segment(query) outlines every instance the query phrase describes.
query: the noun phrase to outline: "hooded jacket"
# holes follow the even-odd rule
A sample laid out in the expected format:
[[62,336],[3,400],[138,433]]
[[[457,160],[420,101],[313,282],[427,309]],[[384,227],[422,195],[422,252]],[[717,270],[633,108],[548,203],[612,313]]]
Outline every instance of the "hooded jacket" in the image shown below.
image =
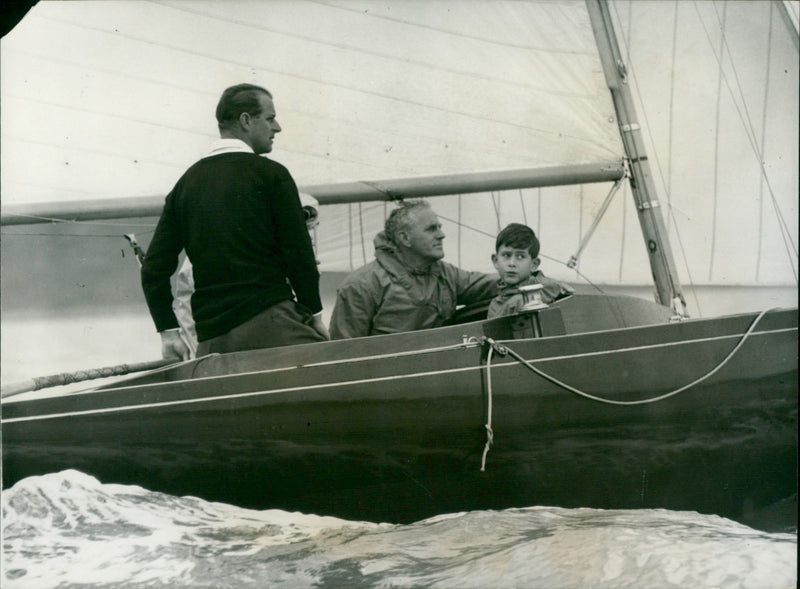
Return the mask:
[[332,315],[330,331],[333,340],[418,330],[441,326],[452,316],[458,305],[474,303],[494,297],[498,291],[498,276],[466,271],[441,260],[435,262],[425,271],[414,271],[401,262],[393,245],[381,231],[375,238],[375,260],[356,270],[345,279],[337,290],[337,299]]
[[491,318],[514,314],[520,311],[524,305],[523,294],[518,287],[539,284],[543,284],[542,301],[548,304],[560,298],[575,293],[573,288],[546,277],[541,271],[537,270],[528,280],[513,286],[508,286],[503,282],[499,281],[499,293],[490,303],[488,311],[488,318]]

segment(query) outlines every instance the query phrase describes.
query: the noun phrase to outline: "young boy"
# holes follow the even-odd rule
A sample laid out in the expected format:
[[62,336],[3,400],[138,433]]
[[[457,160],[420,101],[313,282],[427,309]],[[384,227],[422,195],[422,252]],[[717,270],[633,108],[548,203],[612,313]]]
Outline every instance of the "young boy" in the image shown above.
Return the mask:
[[542,284],[541,297],[543,302],[548,303],[574,292],[572,288],[548,278],[538,269],[540,262],[539,256],[540,244],[533,230],[524,224],[511,223],[498,234],[496,241],[496,250],[492,257],[492,261],[500,276],[499,293],[491,302],[488,311],[488,318],[497,317],[517,313],[522,309],[525,303],[520,287],[529,285]]

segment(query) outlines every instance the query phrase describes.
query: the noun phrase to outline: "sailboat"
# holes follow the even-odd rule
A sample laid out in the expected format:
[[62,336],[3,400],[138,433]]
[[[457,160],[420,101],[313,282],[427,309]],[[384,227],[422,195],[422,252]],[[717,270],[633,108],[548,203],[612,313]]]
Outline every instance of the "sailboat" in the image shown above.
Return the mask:
[[[201,357],[74,392],[44,396],[6,395],[2,403],[3,487],[30,476],[74,467],[105,482],[138,484],[153,490],[258,508],[277,508],[377,521],[410,522],[439,513],[533,505],[612,508],[664,508],[716,514],[756,525],[763,510],[779,508],[783,528],[796,519],[797,441],[797,308],[777,308],[706,318],[691,318],[670,243],[670,235],[648,156],[647,139],[614,25],[613,4],[591,0],[584,3],[491,3],[497,19],[507,10],[506,27],[522,14],[529,19],[500,49],[502,56],[521,50],[515,41],[535,28],[539,37],[572,38],[572,28],[589,34],[595,50],[560,48],[547,55],[576,54],[581,68],[551,75],[559,84],[583,70],[606,90],[588,126],[598,127],[598,112],[604,119],[603,138],[614,128],[620,158],[599,147],[575,163],[497,168],[526,158],[527,144],[506,123],[497,145],[466,158],[462,170],[347,182],[303,183],[300,188],[316,197],[325,211],[343,210],[361,226],[380,223],[385,203],[404,198],[430,198],[445,211],[480,195],[498,209],[501,195],[525,198],[552,186],[601,186],[606,194],[581,238],[568,268],[574,269],[605,214],[623,183],[630,193],[644,241],[644,257],[655,285],[655,301],[585,288],[546,306],[536,299],[517,316],[486,319],[486,304],[460,309],[447,325],[422,331]],[[135,197],[3,207],[3,227],[58,220],[141,219],[157,216],[164,197]],[[415,23],[398,2],[379,7],[343,2],[330,5],[292,3],[285,26],[307,26],[310,10],[333,10],[370,41],[377,33],[359,20],[369,17],[405,30]],[[452,32],[471,18],[445,1],[415,24],[419,30]],[[542,131],[547,150],[570,156],[578,123],[559,132]],[[560,88],[551,109],[586,98]],[[244,4],[231,25],[240,26],[259,3]],[[211,18],[221,5],[201,3],[203,18]],[[449,145],[432,147],[447,168]],[[424,65],[411,53],[400,60],[420,70]],[[316,240],[323,267],[327,264],[325,240]],[[461,32],[470,47],[489,42]],[[287,36],[287,31],[263,24],[260,31]],[[528,77],[522,87],[538,96],[540,89]],[[454,79],[446,81],[446,92],[464,90]],[[781,233],[791,242],[791,230],[779,222]],[[200,17],[179,3],[188,20]],[[487,123],[496,116],[484,112],[476,118]],[[758,150],[762,163],[768,157],[762,141]],[[535,72],[548,78],[549,62]],[[299,27],[290,40],[306,39]],[[498,73],[489,82],[502,86]]]

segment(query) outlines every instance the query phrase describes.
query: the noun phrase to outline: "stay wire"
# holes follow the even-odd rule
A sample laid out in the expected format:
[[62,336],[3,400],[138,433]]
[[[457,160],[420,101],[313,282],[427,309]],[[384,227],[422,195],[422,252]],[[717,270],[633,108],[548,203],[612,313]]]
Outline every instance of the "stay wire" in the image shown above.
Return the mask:
[[[677,219],[674,214],[674,207],[672,206],[671,191],[665,178],[658,152],[654,150],[653,157],[661,184],[667,197],[669,213],[681,253],[685,271],[688,278],[688,287],[691,291],[699,312],[702,316],[696,287],[692,275],[682,238],[679,231]],[[645,123],[645,126],[651,145],[656,145],[652,133],[652,127],[649,122],[648,112],[637,79],[636,71],[631,57],[630,44],[631,33],[629,28],[627,39],[623,34],[620,40],[624,47],[628,60],[626,67],[629,76],[633,82],[630,86],[636,93]],[[617,28],[622,30],[622,19],[616,4],[613,4],[614,12],[616,16]],[[632,12],[629,11],[629,25],[632,21]],[[669,165],[671,170],[671,148],[669,154],[670,158]],[[624,255],[624,244],[620,257]],[[674,47],[673,49],[673,64],[674,62]]]
[[[567,268],[583,279],[586,283],[602,294],[606,292],[599,286],[591,281],[586,275],[574,268],[569,267],[568,263],[553,257],[540,253],[538,257],[546,259],[561,265]],[[439,214],[438,217],[455,224],[456,226],[465,228],[495,240],[496,236],[477,228],[462,223],[446,216]]]
[[[714,52],[715,59],[718,61],[720,72],[732,99],[732,103],[741,121],[751,147],[760,166],[761,174],[768,191],[782,235],[787,252],[797,257],[798,253],[797,245],[793,242],[789,228],[784,216],[779,206],[766,169],[766,165],[762,156],[762,152],[758,147],[753,124],[743,96],[744,95],[741,84],[726,41],[723,38],[723,47],[720,52],[726,49],[739,90],[739,94],[747,116],[742,113],[739,104],[735,98],[733,89],[730,82],[724,72],[722,63],[723,56]],[[713,51],[710,34],[695,2],[695,7],[699,18]],[[790,262],[796,283],[799,276],[790,255]]]

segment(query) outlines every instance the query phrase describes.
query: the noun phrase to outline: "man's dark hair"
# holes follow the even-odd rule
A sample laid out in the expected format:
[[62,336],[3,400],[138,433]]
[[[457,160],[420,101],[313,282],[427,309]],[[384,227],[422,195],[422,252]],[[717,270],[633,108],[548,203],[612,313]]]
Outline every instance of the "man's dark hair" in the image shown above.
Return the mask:
[[517,223],[511,223],[501,230],[496,239],[496,247],[495,252],[499,250],[502,245],[516,249],[527,249],[533,259],[539,256],[540,249],[540,243],[534,231],[529,227],[523,224]]
[[216,117],[220,130],[232,127],[236,122],[241,114],[246,112],[254,116],[261,114],[261,108],[259,97],[262,93],[272,98],[271,92],[262,87],[247,83],[243,83],[227,88],[223,93],[218,103],[216,110]]
[[385,222],[384,233],[387,239],[397,245],[397,236],[400,232],[408,229],[413,222],[412,217],[416,211],[424,209],[431,209],[430,205],[427,201],[415,199],[400,202],[399,206],[392,211]]

